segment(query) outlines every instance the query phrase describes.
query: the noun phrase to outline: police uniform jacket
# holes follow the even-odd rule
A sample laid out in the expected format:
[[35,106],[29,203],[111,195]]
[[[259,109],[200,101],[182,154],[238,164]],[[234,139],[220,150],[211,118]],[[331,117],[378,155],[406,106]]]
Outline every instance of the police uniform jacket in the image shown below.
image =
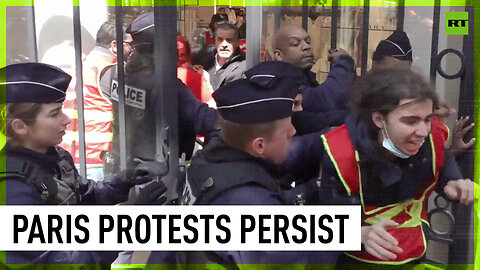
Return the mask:
[[325,112],[335,110],[346,110],[346,103],[349,99],[351,86],[355,78],[354,61],[351,56],[341,56],[330,69],[327,79],[319,85],[315,78],[315,73],[309,71],[307,75],[309,79],[302,88],[303,99],[302,104],[304,110],[311,112]]
[[[7,171],[12,171],[12,162],[23,162],[32,168],[23,172],[27,176],[21,177],[21,172],[7,173],[5,178],[6,186],[6,204],[11,205],[35,205],[58,204],[100,204],[111,205],[126,201],[130,185],[116,176],[101,182],[97,182],[83,178],[79,174],[73,163],[73,159],[69,153],[60,147],[51,147],[46,154],[36,152],[22,147],[14,147],[7,144],[1,156],[6,157]],[[8,264],[91,264],[111,264],[119,252],[108,251],[102,252],[87,251],[83,252],[77,251],[29,251],[17,252],[7,252],[6,259]],[[43,190],[42,185],[47,188]]]
[[[277,173],[276,166],[269,162],[233,148],[220,140],[216,140],[195,156],[189,169],[189,183],[191,187],[191,191],[196,198],[195,204],[220,205],[280,205],[285,204],[280,188],[277,184]],[[310,264],[327,263],[334,264],[337,260],[338,252],[287,252],[265,251],[213,251],[211,252],[191,252],[184,254],[180,263],[195,264],[208,264],[212,263],[225,264]],[[153,253],[150,257],[150,263],[163,263],[154,261],[156,257]]]
[[[155,133],[155,127],[156,114],[155,107],[157,97],[153,90],[154,76],[153,56],[149,53],[141,53],[133,56],[126,68],[126,77],[125,81],[126,87],[131,87],[145,91],[145,108],[139,108],[126,104],[125,109],[125,118],[127,129],[126,135],[127,147],[127,154],[129,158],[139,157],[147,159],[154,159],[155,155],[155,138],[160,135]],[[208,138],[214,134],[217,129],[217,115],[216,110],[208,107],[208,105],[197,100],[190,90],[178,78],[172,78],[175,86],[171,91],[175,91],[178,103],[178,112],[171,112],[178,114],[179,128],[179,154],[186,152],[187,160],[192,156],[196,133],[202,135]],[[119,132],[117,112],[115,107],[119,104],[114,102],[114,128],[113,147],[115,150],[118,146]]]
[[292,116],[292,123],[297,131],[296,135],[302,135],[315,132],[319,132],[331,126],[338,126],[344,123],[347,115],[346,104],[350,95],[350,89],[355,77],[354,68],[354,60],[349,56],[341,56],[331,68],[327,78],[321,85],[316,80],[316,74],[310,71],[304,73],[306,78],[300,87],[303,97],[302,106],[304,111],[294,112]]

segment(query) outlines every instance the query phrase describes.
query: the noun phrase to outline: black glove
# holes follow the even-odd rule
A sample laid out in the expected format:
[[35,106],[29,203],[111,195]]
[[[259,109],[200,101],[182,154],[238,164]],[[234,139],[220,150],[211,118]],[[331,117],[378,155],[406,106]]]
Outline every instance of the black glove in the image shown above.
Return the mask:
[[168,167],[165,162],[149,161],[143,161],[139,159],[135,160],[139,162],[133,169],[127,169],[125,172],[125,180],[132,185],[136,185],[145,183],[149,182],[158,177],[160,178],[168,173]]
[[167,201],[167,197],[164,195],[167,189],[165,185],[162,181],[153,181],[142,186],[139,186],[133,189],[132,190],[129,196],[129,204],[140,205],[162,205]]

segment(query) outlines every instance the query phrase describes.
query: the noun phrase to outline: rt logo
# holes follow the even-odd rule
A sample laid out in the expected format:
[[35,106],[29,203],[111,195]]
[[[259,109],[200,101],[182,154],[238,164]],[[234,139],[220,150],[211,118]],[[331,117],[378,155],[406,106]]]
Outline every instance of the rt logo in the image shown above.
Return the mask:
[[448,35],[468,35],[469,22],[468,21],[468,12],[446,12],[445,15],[445,34]]

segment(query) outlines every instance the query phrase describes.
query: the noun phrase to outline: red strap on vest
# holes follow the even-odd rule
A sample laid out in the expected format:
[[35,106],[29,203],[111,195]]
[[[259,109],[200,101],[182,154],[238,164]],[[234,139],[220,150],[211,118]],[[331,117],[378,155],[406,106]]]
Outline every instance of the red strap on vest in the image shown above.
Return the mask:
[[338,169],[337,173],[340,173],[345,182],[350,189],[350,195],[358,194],[359,190],[359,173],[355,156],[355,150],[353,145],[350,139],[349,133],[345,124],[344,124],[337,128],[336,128],[325,134],[329,148],[329,153],[333,156],[335,164]]

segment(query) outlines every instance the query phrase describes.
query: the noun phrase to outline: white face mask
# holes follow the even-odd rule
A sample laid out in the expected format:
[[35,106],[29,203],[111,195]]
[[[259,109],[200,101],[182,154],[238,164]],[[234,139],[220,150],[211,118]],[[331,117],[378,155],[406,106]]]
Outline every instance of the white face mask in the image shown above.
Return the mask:
[[389,137],[386,127],[385,123],[382,119],[383,126],[384,124],[384,129],[381,129],[383,135],[383,139],[382,146],[396,156],[403,159],[409,158],[410,156],[404,153],[399,149],[397,148],[393,142]]

